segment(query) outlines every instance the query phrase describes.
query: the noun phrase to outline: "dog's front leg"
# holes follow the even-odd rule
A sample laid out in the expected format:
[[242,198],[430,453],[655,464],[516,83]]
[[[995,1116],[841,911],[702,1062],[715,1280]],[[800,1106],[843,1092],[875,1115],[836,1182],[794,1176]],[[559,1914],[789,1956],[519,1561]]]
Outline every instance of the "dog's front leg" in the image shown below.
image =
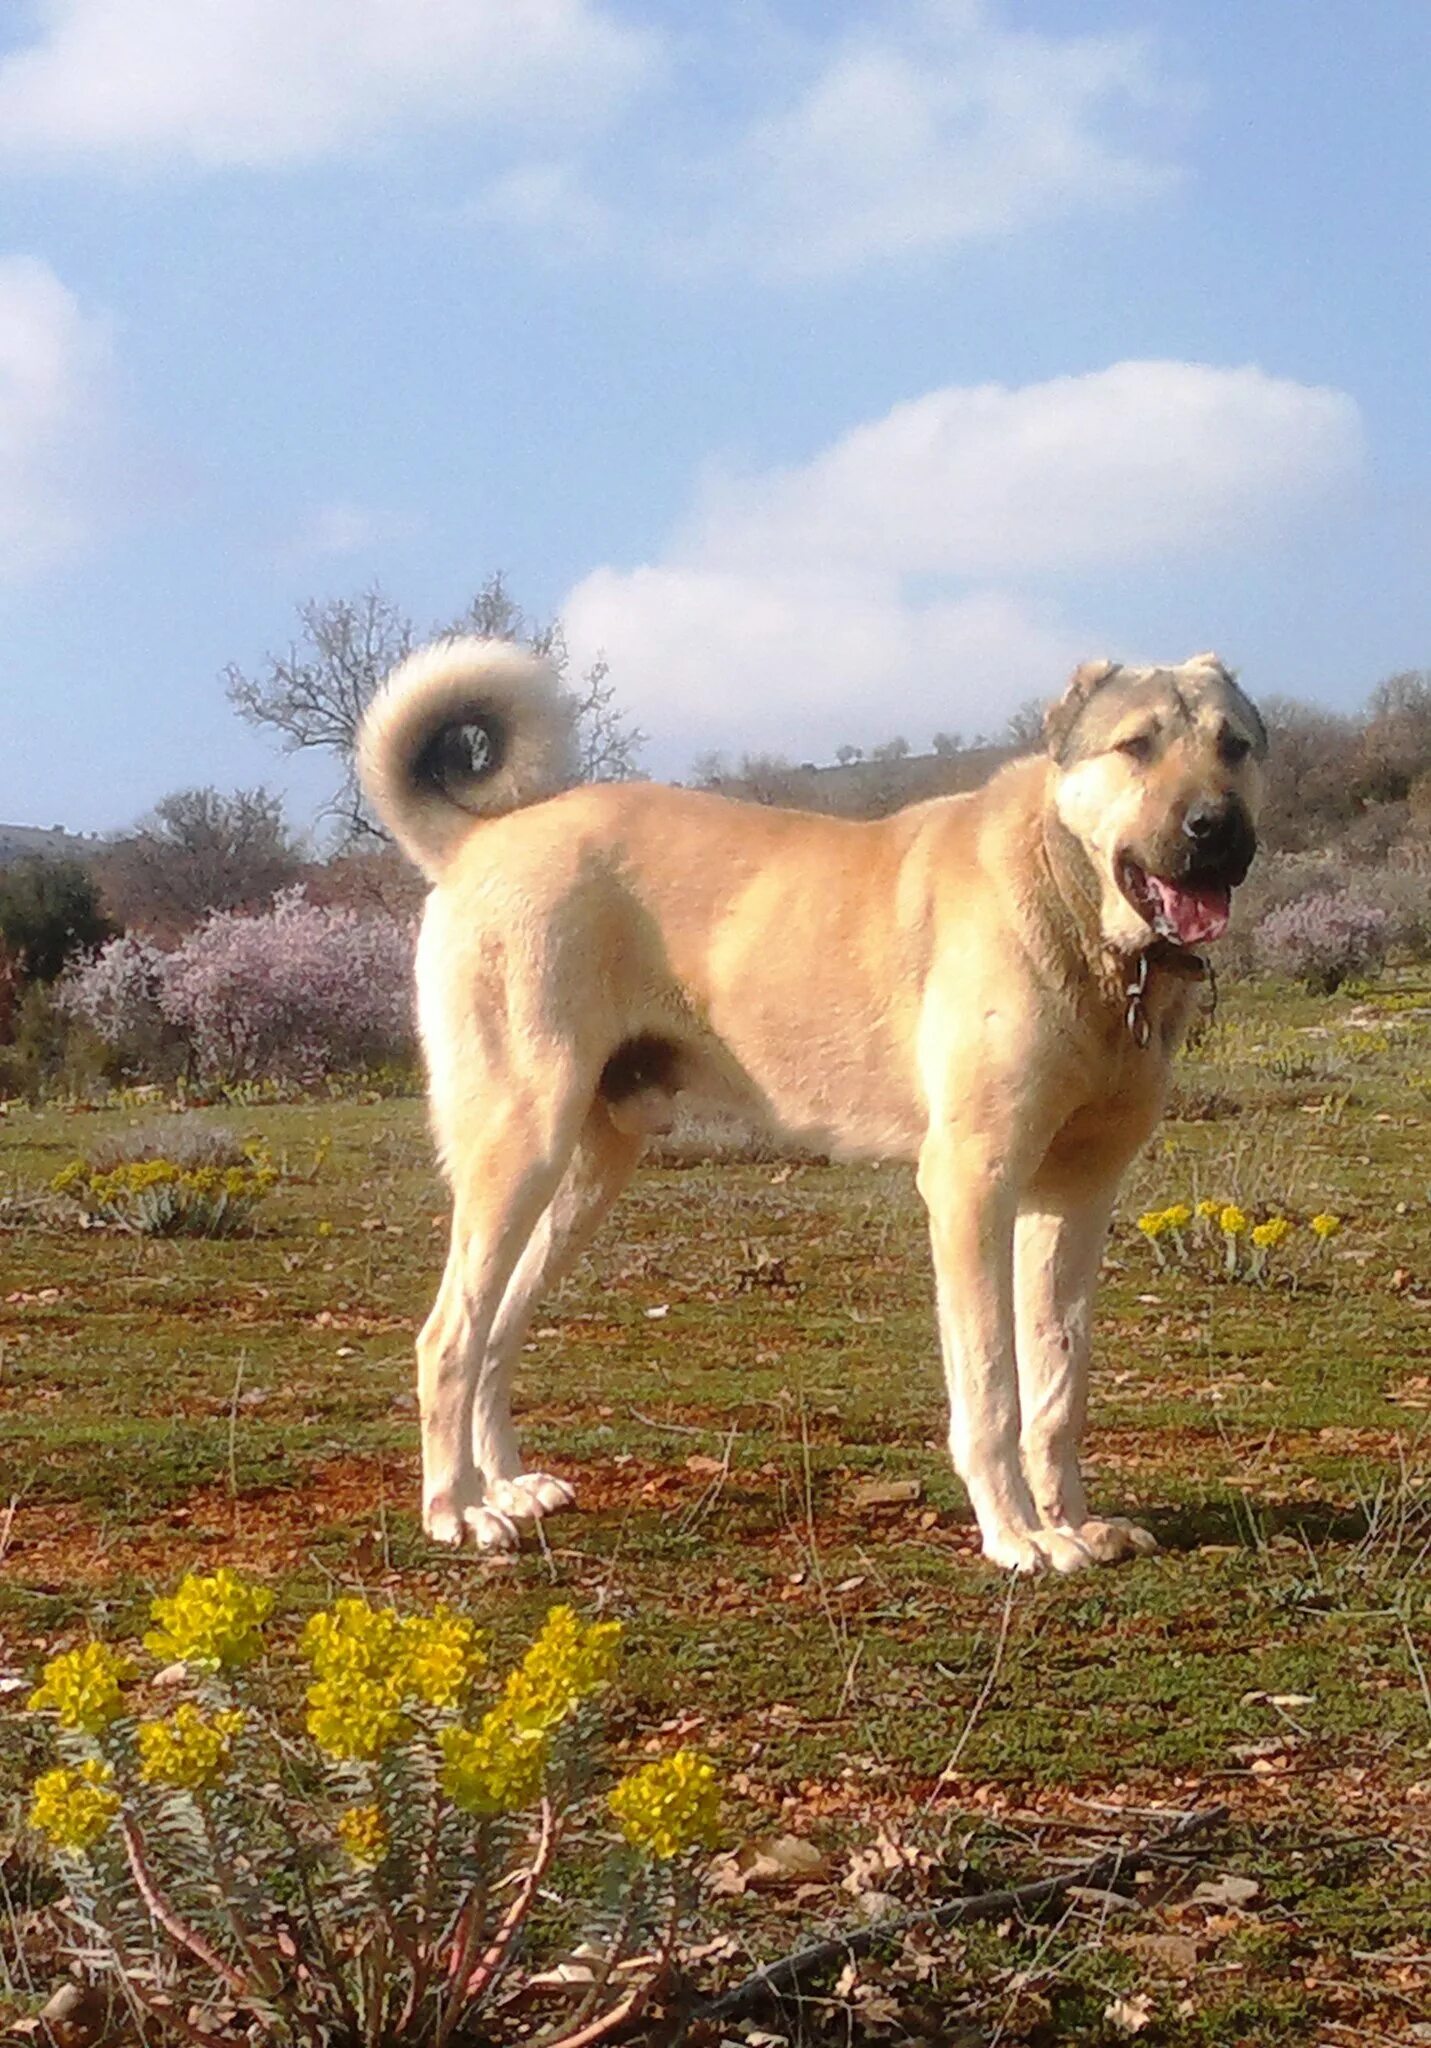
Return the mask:
[[1077,1541],[1096,1562],[1110,1562],[1157,1548],[1152,1534],[1126,1520],[1090,1518],[1078,1454],[1086,1416],[1093,1302],[1116,1182],[1070,1183],[1029,1193],[1021,1206],[1015,1235],[1015,1292],[1022,1463],[1038,1517],[1045,1526]]
[[929,1210],[942,1348],[949,1392],[951,1456],[968,1492],[982,1537],[984,1555],[1000,1566],[1025,1571],[1074,1570],[1093,1562],[1087,1549],[1073,1536],[1041,1524],[1020,1463],[1020,1415],[1013,1298],[1015,1224],[1019,1202],[1018,1181],[1007,1152],[948,1128],[933,1130],[921,1150],[917,1184]]

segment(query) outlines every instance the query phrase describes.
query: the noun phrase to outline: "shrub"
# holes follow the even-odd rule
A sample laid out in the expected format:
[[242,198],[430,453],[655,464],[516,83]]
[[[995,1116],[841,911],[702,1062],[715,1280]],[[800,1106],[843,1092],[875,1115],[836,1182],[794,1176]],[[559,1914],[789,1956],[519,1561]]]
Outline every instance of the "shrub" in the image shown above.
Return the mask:
[[1256,962],[1265,972],[1299,980],[1313,992],[1331,994],[1350,976],[1375,974],[1385,964],[1389,921],[1384,910],[1348,891],[1308,895],[1268,914],[1257,929],[1254,942]]
[[68,1020],[49,984],[37,980],[25,987],[15,1007],[11,1023],[11,1043],[0,1046],[0,1100],[14,1095],[36,1104],[48,1094],[85,1097],[106,1080],[110,1066],[106,1047],[91,1031]]
[[584,1969],[540,1970],[542,1946],[569,1959],[570,1895],[553,1921],[557,1852],[573,1819],[589,1842],[603,1811],[590,1792],[591,1705],[614,1673],[620,1624],[583,1624],[569,1608],[556,1608],[518,1665],[489,1690],[482,1637],[470,1618],[442,1605],[409,1616],[347,1596],[311,1618],[301,1635],[306,1709],[263,1639],[274,1596],[222,1569],[154,1602],[146,1647],[160,1661],[185,1665],[187,1684],[150,1717],[135,1719],[126,1697],[136,1663],[95,1641],[51,1659],[29,1706],[54,1718],[61,1762],[34,1782],[30,1820],[53,1847],[77,1944],[159,2035],[200,2041],[414,2043],[530,2038],[532,2006],[545,2005],[543,2042],[596,2043],[635,2021],[666,1970],[688,1890],[688,1851],[712,1840],[718,1794],[711,1764],[684,1750],[628,1774],[604,1801],[607,1838],[619,1833]]
[[67,859],[33,859],[15,863],[0,875],[0,937],[20,962],[25,980],[46,983],[55,981],[70,958],[111,935],[113,927],[102,911],[96,884],[84,865]]
[[52,1181],[53,1192],[73,1200],[91,1220],[143,1235],[229,1237],[249,1227],[255,1207],[271,1190],[279,1176],[261,1148],[252,1148],[242,1164],[187,1166],[167,1157],[135,1158],[103,1170],[78,1159],[72,1160]]
[[200,1071],[218,1080],[289,1076],[307,1081],[335,1071],[352,1071],[410,1054],[413,1043],[411,988],[412,931],[391,916],[309,904],[298,890],[281,896],[262,916],[216,913],[170,957],[162,978],[160,1002],[165,1017],[185,1033]]
[[185,1047],[182,1033],[165,1017],[161,995],[172,956],[148,941],[127,935],[114,939],[71,965],[56,988],[57,1000],[67,1017],[82,1023],[113,1051],[122,1071],[158,1073],[182,1065]]
[[1431,959],[1431,874],[1426,865],[1419,867],[1409,864],[1386,869],[1358,881],[1358,893],[1370,897],[1388,918],[1387,939],[1390,949],[1417,961]]
[[154,1117],[130,1130],[110,1134],[87,1148],[87,1165],[98,1173],[139,1161],[168,1160],[183,1169],[226,1168],[252,1163],[254,1151],[234,1129],[193,1110]]

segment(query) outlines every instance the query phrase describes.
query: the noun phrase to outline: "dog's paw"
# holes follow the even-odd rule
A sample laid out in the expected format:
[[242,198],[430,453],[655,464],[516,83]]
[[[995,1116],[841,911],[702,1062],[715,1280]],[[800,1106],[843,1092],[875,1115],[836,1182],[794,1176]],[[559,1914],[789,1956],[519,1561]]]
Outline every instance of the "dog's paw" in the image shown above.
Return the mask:
[[426,1532],[433,1541],[455,1548],[471,1543],[480,1550],[511,1551],[520,1545],[520,1527],[512,1516],[483,1502],[446,1492],[433,1495],[424,1505],[423,1521]]
[[1093,1561],[1100,1564],[1116,1563],[1136,1556],[1150,1555],[1159,1549],[1157,1540],[1150,1531],[1123,1517],[1105,1519],[1091,1518],[1062,1532],[1069,1535],[1086,1548]]
[[492,1552],[510,1552],[519,1549],[521,1541],[521,1527],[517,1520],[502,1510],[484,1505],[467,1509],[464,1515],[464,1536],[480,1550]]
[[460,1546],[465,1539],[464,1517],[468,1506],[455,1492],[439,1491],[424,1499],[423,1510],[423,1524],[425,1532],[433,1541],[451,1547]]
[[983,1541],[983,1556],[1003,1569],[1030,1575],[1050,1570],[1065,1574],[1087,1568],[1096,1560],[1075,1533],[1049,1528],[1025,1528],[1008,1526],[985,1534]]
[[574,1506],[576,1496],[573,1488],[565,1481],[549,1473],[535,1471],[520,1474],[511,1479],[490,1483],[487,1495],[490,1505],[515,1522],[535,1522]]

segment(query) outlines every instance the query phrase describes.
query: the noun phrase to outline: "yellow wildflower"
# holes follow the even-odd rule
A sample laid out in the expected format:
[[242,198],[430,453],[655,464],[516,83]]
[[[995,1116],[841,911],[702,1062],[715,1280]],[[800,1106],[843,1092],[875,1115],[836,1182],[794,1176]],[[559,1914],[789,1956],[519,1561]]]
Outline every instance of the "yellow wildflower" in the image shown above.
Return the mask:
[[63,1727],[96,1736],[124,1712],[120,1685],[135,1675],[131,1662],[101,1643],[93,1642],[55,1657],[44,1666],[41,1685],[29,1696],[29,1710],[54,1709]]
[[361,1677],[318,1681],[308,1691],[307,1729],[321,1748],[335,1759],[374,1761],[409,1731],[402,1709],[401,1673],[395,1673],[387,1680]]
[[122,1805],[118,1794],[112,1789],[113,1773],[109,1766],[93,1758],[75,1768],[60,1767],[43,1774],[32,1786],[31,1824],[57,1847],[76,1852],[86,1851],[106,1833]]
[[402,1643],[408,1689],[431,1706],[457,1707],[486,1660],[476,1623],[440,1602],[429,1616],[411,1616],[403,1622]]
[[541,1794],[551,1743],[546,1731],[517,1720],[504,1704],[490,1710],[476,1730],[449,1727],[439,1738],[444,1761],[439,1780],[443,1792],[464,1812],[485,1817],[505,1812],[516,1812],[534,1804]]
[[403,1621],[393,1608],[375,1606],[356,1596],[344,1596],[308,1619],[299,1646],[319,1679],[338,1682],[351,1678],[390,1679],[402,1661]]
[[170,1719],[141,1722],[135,1733],[142,1778],[195,1792],[227,1776],[232,1767],[232,1743],[246,1721],[242,1711],[224,1711],[206,1719],[195,1705],[187,1702],[180,1705]]
[[719,1823],[720,1792],[713,1763],[693,1750],[685,1749],[628,1775],[610,1793],[608,1803],[627,1842],[658,1859],[669,1859],[694,1846],[713,1847]]
[[1202,1198],[1196,1205],[1196,1214],[1199,1219],[1210,1220],[1217,1218],[1224,1205],[1215,1199],[1209,1198]]
[[1238,1206],[1230,1204],[1222,1208],[1218,1217],[1219,1227],[1223,1234],[1231,1238],[1235,1238],[1245,1233],[1248,1227],[1248,1219],[1246,1213]]
[[1251,1232],[1251,1241],[1256,1248],[1264,1250],[1274,1248],[1281,1244],[1290,1233],[1293,1226],[1287,1217],[1276,1216],[1254,1226]]
[[392,1608],[377,1607],[350,1595],[310,1618],[300,1642],[318,1681],[308,1691],[310,1733],[330,1755],[372,1760],[408,1731],[402,1705],[412,1695],[440,1708],[458,1706],[485,1659],[475,1624],[441,1603],[429,1616],[400,1617]]
[[1138,1216],[1136,1228],[1152,1241],[1164,1234],[1167,1227],[1167,1215],[1165,1211],[1148,1211]]
[[1319,1240],[1325,1242],[1338,1233],[1342,1227],[1342,1220],[1332,1212],[1320,1212],[1309,1219],[1309,1227]]
[[1192,1220],[1193,1211],[1186,1203],[1177,1203],[1166,1209],[1162,1214],[1166,1226],[1176,1231],[1180,1230]]
[[161,1626],[144,1637],[145,1646],[158,1656],[208,1669],[237,1667],[249,1663],[262,1652],[261,1625],[273,1607],[272,1591],[243,1581],[224,1567],[209,1577],[189,1573],[171,1598],[156,1598],[151,1605],[151,1616]]
[[362,1867],[372,1868],[382,1863],[390,1852],[390,1840],[379,1808],[372,1804],[348,1808],[338,1819],[336,1830],[340,1844],[353,1862]]
[[584,1699],[608,1683],[614,1671],[621,1626],[617,1621],[583,1625],[569,1606],[551,1608],[543,1628],[518,1667],[508,1677],[503,1696],[505,1706],[517,1724],[541,1732],[556,1727]]
[[309,1618],[299,1645],[312,1666],[317,1682],[308,1690],[307,1728],[322,1749],[336,1758],[375,1760],[408,1730],[402,1707],[407,1688],[407,1662],[403,1648],[403,1619],[391,1608],[375,1607],[357,1596],[346,1596]]

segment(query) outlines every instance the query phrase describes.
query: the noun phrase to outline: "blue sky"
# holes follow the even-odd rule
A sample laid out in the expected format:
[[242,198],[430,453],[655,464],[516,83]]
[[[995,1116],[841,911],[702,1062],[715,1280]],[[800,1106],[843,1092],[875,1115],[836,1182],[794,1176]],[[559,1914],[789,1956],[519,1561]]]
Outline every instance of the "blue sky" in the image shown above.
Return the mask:
[[380,584],[422,623],[450,616],[494,568],[534,612],[562,612],[579,660],[604,651],[658,773],[678,775],[706,748],[766,747],[817,760],[843,742],[991,728],[1086,654],[1173,658],[1216,646],[1253,689],[1351,706],[1385,673],[1431,663],[1431,388],[1425,346],[1431,11],[1419,0],[1110,0],[671,7],[587,0],[3,0],[0,25],[0,820],[103,830],[125,825],[175,786],[270,783],[309,819],[326,779],[238,723],[217,678],[286,644],[297,602]]

